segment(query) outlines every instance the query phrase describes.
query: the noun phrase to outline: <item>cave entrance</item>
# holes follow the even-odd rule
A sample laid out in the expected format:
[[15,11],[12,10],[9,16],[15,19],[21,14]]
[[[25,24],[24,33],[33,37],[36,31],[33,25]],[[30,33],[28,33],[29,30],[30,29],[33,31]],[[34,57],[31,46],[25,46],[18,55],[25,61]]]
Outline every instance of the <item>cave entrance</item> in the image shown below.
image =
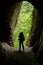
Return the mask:
[[17,24],[13,33],[13,35],[14,47],[18,47],[19,43],[18,38],[20,32],[23,32],[25,37],[24,45],[26,46],[27,40],[29,36],[32,25],[32,20],[34,8],[34,6],[27,1],[23,1],[21,7],[18,19]]

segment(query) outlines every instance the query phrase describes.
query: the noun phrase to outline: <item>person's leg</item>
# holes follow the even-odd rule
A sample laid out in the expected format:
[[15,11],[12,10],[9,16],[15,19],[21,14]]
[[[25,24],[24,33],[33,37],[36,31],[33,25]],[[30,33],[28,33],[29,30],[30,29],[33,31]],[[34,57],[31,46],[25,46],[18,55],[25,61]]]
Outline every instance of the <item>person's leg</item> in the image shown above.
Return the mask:
[[19,42],[19,51],[21,51],[21,42]]
[[22,46],[24,52],[24,46],[22,41]]

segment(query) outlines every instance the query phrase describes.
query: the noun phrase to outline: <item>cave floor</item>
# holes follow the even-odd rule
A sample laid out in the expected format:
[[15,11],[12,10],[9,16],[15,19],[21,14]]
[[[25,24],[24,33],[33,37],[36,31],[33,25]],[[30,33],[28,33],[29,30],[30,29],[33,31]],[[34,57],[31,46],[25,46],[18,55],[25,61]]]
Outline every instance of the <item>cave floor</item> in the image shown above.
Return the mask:
[[4,45],[2,45],[4,49],[7,49],[2,52],[1,50],[0,59],[0,65],[39,65],[39,64],[36,60],[34,56],[34,53],[32,51],[32,47],[29,47],[29,48],[26,46],[24,51],[22,51],[22,48],[20,54],[18,48],[15,49],[15,48],[10,47],[9,45],[7,48],[5,43]]

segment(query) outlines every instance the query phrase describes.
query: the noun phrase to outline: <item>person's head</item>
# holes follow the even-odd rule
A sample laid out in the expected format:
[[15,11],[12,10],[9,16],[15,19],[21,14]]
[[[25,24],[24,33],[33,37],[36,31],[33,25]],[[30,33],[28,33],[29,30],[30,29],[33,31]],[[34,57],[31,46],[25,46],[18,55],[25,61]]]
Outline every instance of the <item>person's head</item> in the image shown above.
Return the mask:
[[23,34],[23,32],[20,32],[20,34]]
[[20,35],[23,35],[23,32],[20,32]]

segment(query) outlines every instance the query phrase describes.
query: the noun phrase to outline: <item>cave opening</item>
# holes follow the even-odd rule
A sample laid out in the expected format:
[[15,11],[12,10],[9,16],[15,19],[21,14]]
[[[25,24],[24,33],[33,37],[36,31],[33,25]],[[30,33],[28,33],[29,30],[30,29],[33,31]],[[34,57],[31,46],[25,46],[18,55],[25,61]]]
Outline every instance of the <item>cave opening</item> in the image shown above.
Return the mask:
[[32,25],[32,21],[34,9],[34,6],[30,3],[27,1],[23,1],[21,7],[20,12],[18,17],[17,24],[14,30],[13,35],[14,46],[15,48],[19,46],[19,44],[18,37],[20,32],[23,32],[25,37],[24,46],[26,46],[27,40],[29,36]]

